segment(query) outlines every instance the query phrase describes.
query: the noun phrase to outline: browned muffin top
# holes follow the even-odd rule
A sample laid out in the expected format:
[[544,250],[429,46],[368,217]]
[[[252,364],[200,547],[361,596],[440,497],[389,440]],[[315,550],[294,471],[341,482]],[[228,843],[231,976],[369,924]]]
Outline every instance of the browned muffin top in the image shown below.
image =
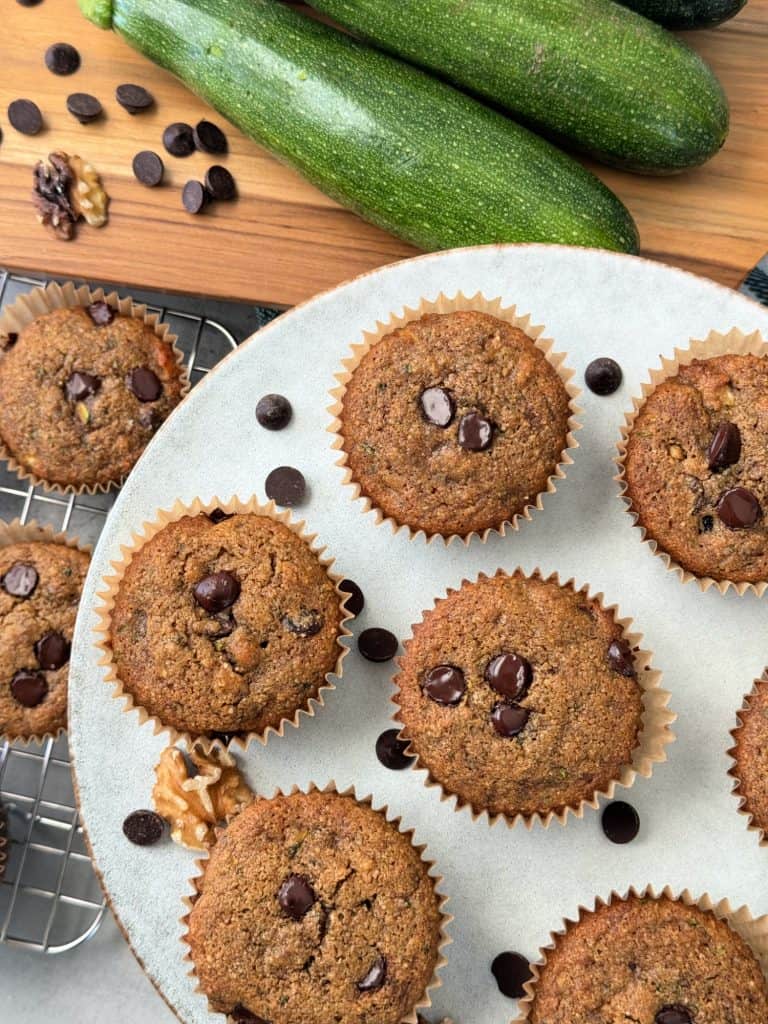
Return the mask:
[[627,901],[617,901],[586,915],[557,941],[556,950],[547,954],[530,1013],[531,1024],[723,1024],[764,1024],[768,1018],[768,993],[760,965],[745,941],[716,915],[665,897],[658,899],[632,897]]
[[0,359],[0,438],[12,456],[26,470],[58,486],[102,485],[121,480],[130,470],[156,430],[179,401],[184,378],[171,345],[161,339],[139,319],[117,314],[103,302],[90,306],[59,309],[38,317],[24,328]]
[[626,462],[627,494],[647,534],[683,568],[700,577],[755,583],[768,579],[768,480],[765,439],[768,434],[768,359],[750,355],[726,355],[692,362],[649,394],[638,415],[628,439]]
[[428,315],[386,335],[361,360],[347,385],[340,417],[344,448],[352,476],[373,504],[398,522],[430,534],[463,534],[496,527],[534,503],[556,469],[568,441],[569,397],[556,371],[524,332],[484,312],[459,312],[442,315]]
[[754,825],[768,833],[768,679],[762,678],[756,685],[756,691],[747,698],[747,707],[739,712],[742,727],[734,732],[736,743],[732,752],[736,763],[732,773],[739,779],[738,793],[744,800],[743,810],[752,815]]
[[59,543],[34,542],[11,544],[0,548],[0,736],[23,737],[40,736],[66,728],[68,667],[70,648],[82,588],[89,565],[89,555]]
[[507,815],[545,813],[580,804],[620,776],[622,767],[630,763],[641,725],[642,695],[635,674],[633,655],[611,613],[581,593],[542,579],[500,575],[463,586],[426,614],[407,645],[398,682],[399,717],[422,763],[442,786],[478,811]]
[[197,977],[213,1008],[227,1014],[239,1007],[273,1024],[398,1024],[423,996],[437,965],[440,936],[439,902],[425,864],[409,840],[377,812],[349,797],[315,792],[255,801],[232,822],[212,850],[189,921],[189,943]]
[[112,616],[111,639],[117,675],[136,703],[169,726],[198,735],[216,732],[263,732],[307,705],[334,670],[340,651],[337,642],[341,622],[340,599],[329,576],[309,546],[286,525],[263,515],[239,514],[222,519],[203,514],[170,523],[134,554],[119,585]]

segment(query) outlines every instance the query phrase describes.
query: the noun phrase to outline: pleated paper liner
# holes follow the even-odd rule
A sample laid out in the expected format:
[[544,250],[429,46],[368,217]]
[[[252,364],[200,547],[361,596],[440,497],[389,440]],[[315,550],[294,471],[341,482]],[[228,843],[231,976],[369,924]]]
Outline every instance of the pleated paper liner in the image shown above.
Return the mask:
[[[23,525],[18,518],[9,523],[0,520],[0,548],[19,543],[54,543],[78,550],[90,556],[92,551],[91,545],[84,544],[74,537],[69,537],[65,532],[56,532],[51,526],[40,524],[33,520]],[[66,731],[66,723],[53,732],[16,736],[5,735],[0,723],[0,741],[6,739],[15,743],[41,743],[48,739],[55,740]]]
[[714,915],[718,920],[725,920],[733,931],[741,937],[755,955],[764,973],[768,972],[768,915],[755,919],[745,906],[733,910],[727,898],[715,903],[707,893],[696,900],[687,889],[677,897],[670,887],[665,887],[659,895],[651,885],[639,891],[633,887],[623,896],[613,890],[607,901],[600,898],[596,899],[594,908],[579,907],[577,920],[565,919],[561,928],[556,932],[551,932],[551,943],[541,948],[539,960],[531,965],[532,977],[524,986],[526,994],[519,1004],[519,1015],[511,1024],[524,1024],[529,1021],[535,998],[537,985],[546,967],[549,955],[558,948],[562,940],[575,925],[596,911],[617,901],[625,902],[633,898],[656,899],[663,897]]
[[0,882],[3,879],[7,862],[8,828],[8,818],[6,809],[0,802]]
[[[763,700],[768,696],[768,670],[760,679],[756,680],[750,694],[744,698],[742,707],[737,714],[737,726],[730,734],[734,741],[734,746],[727,752],[734,762],[728,773],[734,781],[733,793],[738,799],[738,812],[747,818],[748,829],[758,834],[760,847],[768,847],[768,836],[765,828],[755,822],[753,810],[750,806],[748,796],[744,789],[741,777],[742,771],[739,766],[740,756],[739,746],[745,729],[751,717],[756,716],[764,729],[762,749],[768,747],[768,712],[762,704]],[[755,706],[758,699],[761,703],[760,707]]]
[[519,315],[515,306],[504,306],[500,298],[488,299],[480,292],[469,298],[460,292],[451,298],[440,292],[435,300],[422,299],[415,308],[404,307],[402,314],[392,313],[386,322],[377,321],[375,330],[363,332],[362,341],[351,346],[351,355],[342,362],[343,370],[335,375],[339,385],[330,392],[333,403],[328,409],[334,419],[327,430],[333,435],[332,448],[339,451],[340,456],[336,464],[344,469],[343,484],[353,487],[352,500],[362,499],[362,512],[374,511],[377,526],[388,522],[394,533],[404,528],[410,538],[422,532],[384,513],[363,491],[349,466],[347,453],[343,449],[342,421],[343,401],[347,386],[355,370],[369,350],[388,334],[428,314],[443,314],[461,311],[473,311],[489,314],[524,332],[534,343],[557,373],[569,397],[569,415],[565,447],[547,482],[546,490],[536,495],[523,510],[479,533],[474,530],[464,535],[433,533],[426,536],[429,544],[439,536],[447,545],[458,538],[468,545],[473,536],[480,536],[483,542],[493,533],[505,534],[507,529],[518,530],[522,520],[531,520],[533,511],[543,509],[543,494],[556,492],[557,482],[566,476],[566,467],[574,463],[570,452],[579,447],[574,434],[581,426],[578,417],[582,410],[575,404],[580,391],[573,383],[574,371],[567,367],[565,354],[554,352],[554,341],[544,336],[545,327],[532,325],[530,315]]
[[[130,544],[121,545],[121,557],[111,563],[112,570],[103,580],[104,588],[97,595],[101,602],[95,610],[100,621],[95,628],[97,647],[103,652],[98,664],[106,668],[105,681],[114,685],[113,697],[123,701],[125,712],[136,711],[140,725],[150,724],[154,735],[166,734],[170,745],[182,742],[190,749],[195,742],[205,754],[214,747],[235,744],[244,751],[253,739],[265,746],[271,734],[283,736],[286,724],[299,728],[303,717],[313,717],[317,709],[324,705],[323,694],[336,688],[333,679],[341,679],[342,663],[348,651],[341,641],[351,635],[345,624],[354,617],[344,606],[349,595],[340,589],[342,577],[330,571],[335,559],[324,557],[325,548],[315,546],[316,535],[307,533],[305,521],[294,522],[287,511],[278,511],[273,501],[262,505],[254,496],[245,502],[236,497],[226,502],[215,497],[204,503],[199,497],[187,506],[178,499],[171,508],[158,510],[152,521],[144,522],[140,532],[132,532]],[[164,723],[140,705],[123,686],[113,661],[110,638],[112,613],[116,594],[128,565],[136,552],[169,524],[185,517],[209,513],[218,508],[228,514],[251,514],[268,517],[285,525],[307,545],[334,584],[342,614],[337,639],[338,655],[334,669],[326,674],[326,682],[290,718],[283,718],[277,727],[269,725],[262,733],[250,732],[238,734],[229,740],[184,732]]]
[[[581,820],[588,808],[597,809],[601,798],[613,799],[617,787],[631,788],[638,777],[650,778],[654,765],[666,761],[665,746],[674,741],[675,736],[670,727],[678,716],[667,708],[671,695],[660,687],[662,673],[651,667],[652,652],[640,648],[642,634],[631,631],[632,619],[619,617],[617,605],[605,606],[602,592],[592,596],[587,585],[576,591],[573,579],[562,584],[556,572],[546,578],[538,568],[529,575],[518,569],[509,574],[500,569],[494,576],[541,580],[554,583],[597,603],[601,610],[608,611],[622,630],[622,635],[633,652],[637,681],[642,690],[643,709],[640,729],[631,762],[623,766],[620,773],[605,789],[594,792],[591,797],[573,805],[566,805],[559,809],[525,814],[490,813],[486,808],[474,804],[450,790],[424,765],[403,721],[396,694],[391,700],[397,709],[392,719],[401,727],[400,737],[409,743],[405,754],[415,758],[413,769],[425,772],[424,786],[439,789],[441,802],[456,799],[455,812],[469,808],[473,822],[485,816],[489,825],[494,826],[502,819],[510,829],[521,823],[530,831],[536,824],[548,829],[554,820],[565,826],[570,814]],[[412,636],[438,604],[464,588],[474,586],[474,582],[464,579],[458,588],[449,588],[444,598],[437,598],[432,608],[422,614],[421,622],[412,625]],[[398,673],[392,678],[396,688],[404,660],[402,656],[397,659]],[[475,583],[490,579],[486,573],[480,573]],[[409,640],[403,643],[407,654]]]
[[680,367],[688,365],[697,359],[706,359],[728,354],[750,354],[762,357],[768,356],[768,345],[757,330],[747,335],[735,328],[724,335],[712,330],[705,340],[691,339],[688,349],[675,348],[673,358],[661,357],[661,368],[650,371],[650,380],[642,385],[642,392],[640,398],[633,398],[633,409],[625,415],[625,421],[621,429],[621,439],[617,444],[618,454],[614,460],[619,470],[614,478],[619,484],[621,497],[634,524],[641,531],[641,538],[655,555],[661,558],[669,571],[675,572],[685,585],[695,579],[702,592],[714,587],[723,595],[732,587],[740,596],[749,591],[762,596],[768,587],[768,581],[752,582],[717,579],[707,576],[698,576],[681,565],[650,536],[640,522],[640,514],[633,506],[628,490],[625,471],[628,440],[637,417],[649,395],[664,381],[677,375]]
[[[449,898],[439,892],[443,879],[441,875],[434,874],[435,862],[425,857],[426,844],[415,846],[413,842],[415,829],[403,829],[400,817],[390,819],[388,805],[374,809],[372,796],[358,798],[354,785],[340,792],[334,780],[322,788],[311,781],[306,789],[294,786],[286,793],[279,789],[275,790],[274,797],[292,796],[301,792],[310,794],[316,792],[337,794],[341,797],[350,797],[363,806],[367,806],[386,819],[393,828],[402,835],[406,836],[426,867],[439,901],[438,907],[441,921],[438,948],[438,957],[431,979],[427,985],[423,995],[407,1015],[401,1018],[398,1024],[417,1024],[418,1013],[431,1007],[431,993],[442,984],[439,972],[448,962],[443,950],[452,940],[446,931],[453,918],[444,911]],[[184,958],[191,966],[188,976],[198,982],[188,940],[190,913],[200,893],[200,885],[204,877],[209,858],[197,859],[195,863],[199,873],[189,880],[193,895],[182,898],[188,912],[179,920],[185,929],[181,939],[187,951]],[[195,991],[205,995],[197,982]],[[221,1013],[213,1009],[209,1005],[210,1013]],[[270,798],[257,796],[257,800]]]
[[[158,314],[150,312],[145,304],[135,304],[131,298],[120,298],[116,292],[105,293],[101,288],[92,291],[85,285],[78,287],[71,283],[60,284],[51,282],[18,297],[13,303],[5,307],[0,314],[0,337],[12,333],[19,333],[36,318],[59,308],[86,307],[95,302],[103,301],[120,314],[139,319],[154,331],[157,337],[171,346],[176,361],[181,371],[181,402],[191,388],[184,364],[184,355],[176,345],[177,337],[171,333],[168,325],[160,321]],[[110,482],[79,486],[59,484],[45,480],[21,464],[0,440],[0,458],[6,461],[9,468],[23,480],[31,482],[35,486],[41,486],[48,492],[87,494],[103,493],[122,485],[126,477],[118,478]],[[0,360],[4,355],[0,349]]]

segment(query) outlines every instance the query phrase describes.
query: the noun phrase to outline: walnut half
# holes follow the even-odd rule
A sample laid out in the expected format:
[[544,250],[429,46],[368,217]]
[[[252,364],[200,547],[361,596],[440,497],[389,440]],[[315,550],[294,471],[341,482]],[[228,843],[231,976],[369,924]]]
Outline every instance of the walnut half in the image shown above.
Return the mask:
[[72,155],[67,158],[73,177],[71,189],[71,199],[73,207],[78,216],[82,216],[89,225],[95,227],[102,227],[107,221],[108,197],[102,185],[99,174],[92,165],[77,155]]

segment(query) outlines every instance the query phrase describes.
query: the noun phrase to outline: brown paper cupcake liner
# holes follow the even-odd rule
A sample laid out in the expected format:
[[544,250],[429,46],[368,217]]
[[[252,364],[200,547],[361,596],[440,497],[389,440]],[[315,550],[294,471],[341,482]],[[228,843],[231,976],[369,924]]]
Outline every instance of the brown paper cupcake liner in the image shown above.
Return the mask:
[[[122,315],[140,319],[146,325],[150,327],[161,340],[171,345],[182,374],[181,401],[190,391],[190,384],[184,364],[184,355],[177,345],[177,337],[171,333],[168,325],[161,322],[158,314],[150,312],[145,304],[135,304],[131,298],[122,298],[114,291],[107,294],[100,288],[92,291],[85,285],[78,287],[68,282],[61,285],[54,282],[49,283],[20,296],[0,312],[0,336],[15,332],[19,333],[36,318],[57,309],[78,306],[85,307],[95,302],[103,301]],[[33,486],[42,486],[46,492],[87,494],[104,493],[121,486],[126,476],[105,484],[83,485],[62,485],[47,481],[20,464],[0,440],[0,457],[20,479],[31,482]],[[0,360],[4,356],[0,350]]]
[[[322,787],[311,781],[306,789],[295,785],[287,792],[277,788],[271,797],[291,796],[299,792],[311,793],[315,792],[334,793],[340,796],[350,796],[360,804],[367,806],[381,815],[403,835],[408,837],[412,845],[426,866],[436,894],[439,898],[439,910],[441,918],[438,958],[432,977],[427,985],[423,995],[408,1015],[401,1018],[399,1024],[418,1024],[418,1013],[432,1006],[431,993],[443,984],[439,974],[448,962],[443,950],[452,942],[447,930],[454,917],[444,911],[450,898],[439,892],[444,877],[433,873],[436,865],[434,861],[425,857],[426,844],[414,845],[413,840],[415,829],[403,829],[400,817],[390,818],[388,804],[374,809],[372,796],[358,797],[354,785],[339,791],[335,780]],[[194,861],[199,873],[189,880],[193,895],[183,897],[182,902],[188,911],[179,919],[184,929],[181,941],[187,950],[184,961],[192,965],[187,977],[197,980],[188,940],[189,928],[189,917],[193,906],[200,893],[200,884],[205,874],[208,857]],[[197,983],[194,991],[206,995]],[[210,1013],[220,1013],[211,1008],[209,1003]],[[270,799],[265,796],[256,799]]]
[[625,414],[625,421],[621,428],[621,439],[617,445],[618,454],[614,459],[619,471],[614,477],[620,487],[620,496],[633,523],[641,531],[641,538],[655,555],[661,558],[668,570],[676,573],[684,585],[695,579],[702,592],[714,587],[723,595],[732,587],[740,596],[749,591],[762,596],[768,587],[768,580],[756,583],[719,580],[707,576],[699,577],[682,566],[653,539],[639,522],[639,514],[633,506],[628,491],[625,470],[628,440],[637,417],[649,395],[664,381],[677,374],[680,367],[689,365],[696,359],[705,359],[727,354],[751,354],[763,357],[768,356],[768,342],[764,341],[758,330],[746,335],[738,329],[734,328],[726,334],[713,331],[703,340],[691,339],[688,349],[675,348],[673,358],[661,357],[661,367],[650,371],[650,380],[642,385],[641,396],[633,399],[633,409]]
[[[651,667],[652,652],[640,648],[642,634],[631,631],[632,619],[619,617],[617,605],[605,605],[603,593],[591,595],[587,584],[576,590],[573,578],[563,583],[556,572],[546,578],[538,568],[528,575],[518,568],[512,574],[498,569],[495,576],[509,576],[553,582],[583,596],[611,614],[633,652],[638,683],[643,691],[643,708],[640,731],[631,762],[623,766],[620,774],[604,789],[596,791],[590,799],[584,799],[576,805],[567,805],[559,810],[529,814],[519,813],[513,816],[500,812],[492,815],[487,809],[475,805],[445,787],[421,761],[418,751],[408,735],[396,696],[391,701],[396,708],[393,719],[401,728],[400,737],[409,743],[405,753],[415,759],[412,769],[425,772],[424,787],[439,789],[441,801],[457,800],[454,809],[457,813],[468,808],[474,821],[486,816],[489,825],[494,827],[502,818],[510,829],[521,822],[529,831],[537,824],[546,829],[555,821],[566,826],[569,815],[582,819],[587,808],[597,809],[601,798],[613,799],[617,787],[631,788],[638,777],[651,778],[654,765],[667,761],[665,746],[675,740],[671,726],[678,716],[667,708],[671,694],[660,686],[662,672]],[[475,581],[463,579],[458,588],[448,588],[445,596],[434,600],[433,608],[462,589],[489,578],[487,574],[481,572]],[[399,693],[398,678],[403,665],[404,655],[396,659],[398,670],[392,680]],[[411,636],[418,629],[427,613],[425,609],[420,622],[412,625]],[[407,653],[410,639],[403,643]]]
[[678,897],[668,885],[659,893],[650,885],[640,891],[633,887],[622,895],[613,890],[607,900],[596,898],[594,907],[579,906],[576,919],[565,918],[559,931],[550,933],[551,942],[546,946],[541,948],[539,961],[531,964],[532,978],[523,986],[526,994],[519,1004],[519,1014],[511,1024],[524,1024],[529,1020],[537,985],[550,954],[557,949],[562,940],[572,927],[591,914],[617,901],[625,902],[632,898],[643,898],[658,899],[663,896],[675,902],[681,902],[687,907],[695,907],[701,911],[714,913],[715,917],[726,922],[748,945],[760,963],[764,974],[768,973],[768,914],[755,919],[745,905],[734,910],[726,898],[716,902],[706,893],[696,900],[687,888]]
[[465,535],[435,533],[426,535],[427,544],[439,538],[448,545],[458,538],[467,546],[474,536],[480,536],[483,543],[493,532],[505,536],[507,528],[517,532],[522,521],[532,519],[532,513],[543,509],[543,494],[556,492],[558,481],[566,477],[565,467],[574,464],[570,452],[579,447],[574,433],[582,427],[577,417],[582,413],[575,401],[582,392],[572,383],[576,373],[565,365],[566,355],[554,351],[554,340],[544,337],[545,327],[532,325],[531,314],[520,316],[515,306],[504,306],[500,298],[488,299],[480,292],[468,297],[459,291],[453,298],[440,292],[435,300],[422,299],[415,308],[403,307],[403,314],[392,313],[386,322],[377,321],[375,330],[363,332],[363,340],[351,346],[351,355],[342,361],[343,370],[335,375],[338,385],[330,393],[333,403],[328,410],[334,418],[327,431],[333,435],[332,448],[341,452],[336,464],[344,469],[343,484],[353,487],[352,500],[362,499],[362,512],[374,511],[377,526],[387,521],[395,533],[403,529],[410,539],[421,532],[385,513],[366,496],[348,464],[348,455],[343,449],[342,423],[343,399],[354,371],[368,351],[386,335],[427,314],[472,311],[487,313],[523,331],[535,344],[558,374],[568,394],[570,414],[565,447],[544,491],[540,493],[520,512],[481,533],[473,531]]
[[[0,520],[0,547],[4,547],[18,543],[32,543],[37,542],[61,544],[65,546],[79,550],[90,556],[92,552],[92,546],[80,542],[78,538],[69,536],[64,532],[56,532],[52,526],[39,524],[34,520],[24,524],[18,519],[13,519],[10,523]],[[41,743],[49,739],[56,740],[66,731],[65,727],[61,727],[54,733],[47,732],[42,734],[11,738],[3,735],[0,728],[0,741],[6,739],[15,744]]]
[[8,833],[8,818],[7,809],[0,803],[0,882],[3,879],[6,867],[7,859]]
[[[216,496],[206,503],[197,497],[189,506],[177,500],[171,508],[158,510],[154,519],[143,523],[140,532],[132,532],[130,544],[121,545],[121,557],[111,563],[112,570],[103,580],[104,588],[97,595],[102,603],[95,609],[100,622],[95,628],[97,647],[103,652],[98,664],[106,668],[105,681],[114,685],[113,697],[123,702],[125,712],[136,711],[139,717],[139,725],[150,724],[154,735],[166,734],[170,745],[182,742],[190,749],[196,743],[205,754],[217,746],[238,745],[244,752],[253,739],[265,746],[271,734],[283,736],[287,723],[298,729],[303,717],[314,717],[316,709],[324,706],[324,694],[335,689],[334,679],[342,679],[342,662],[349,650],[341,641],[352,634],[345,624],[354,617],[344,605],[349,595],[339,588],[344,577],[330,571],[335,559],[324,557],[325,547],[319,548],[315,546],[316,534],[307,533],[305,520],[294,522],[287,511],[278,511],[274,501],[262,505],[254,496],[245,502],[236,497],[226,502]],[[250,732],[233,737],[230,742],[204,735],[200,736],[179,730],[166,724],[135,702],[133,696],[122,686],[113,661],[110,639],[111,619],[115,597],[127,567],[136,552],[170,523],[185,517],[208,513],[218,508],[227,513],[254,514],[269,517],[285,525],[305,543],[317,558],[335,587],[342,613],[337,642],[339,653],[333,670],[326,674],[326,683],[290,718],[283,718],[277,727],[270,726],[261,733]]]
[[738,798],[738,812],[746,818],[748,830],[757,833],[760,847],[768,847],[768,836],[765,829],[754,822],[753,814],[749,806],[748,798],[742,789],[742,784],[739,776],[738,755],[737,746],[740,732],[744,726],[743,713],[750,710],[752,699],[762,690],[768,687],[768,670],[766,670],[760,679],[755,680],[753,687],[749,695],[744,698],[741,709],[737,713],[737,725],[730,733],[735,745],[726,752],[733,762],[728,774],[734,780],[733,793]]

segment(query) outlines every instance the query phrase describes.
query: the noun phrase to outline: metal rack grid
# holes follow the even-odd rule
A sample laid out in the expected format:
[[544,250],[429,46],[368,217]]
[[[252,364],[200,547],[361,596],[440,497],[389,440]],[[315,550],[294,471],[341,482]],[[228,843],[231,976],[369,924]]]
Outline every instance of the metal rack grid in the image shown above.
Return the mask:
[[[8,818],[7,868],[0,882],[0,942],[54,955],[71,949],[95,934],[105,913],[105,901],[89,858],[76,807],[66,736],[36,744],[0,742],[0,799]],[[116,494],[60,495],[29,486],[0,464],[0,518],[38,521],[70,532],[89,544],[96,541]],[[213,319],[181,311],[169,305],[149,306],[177,335],[193,385],[238,344],[230,331]],[[0,307],[46,281],[0,270]]]

